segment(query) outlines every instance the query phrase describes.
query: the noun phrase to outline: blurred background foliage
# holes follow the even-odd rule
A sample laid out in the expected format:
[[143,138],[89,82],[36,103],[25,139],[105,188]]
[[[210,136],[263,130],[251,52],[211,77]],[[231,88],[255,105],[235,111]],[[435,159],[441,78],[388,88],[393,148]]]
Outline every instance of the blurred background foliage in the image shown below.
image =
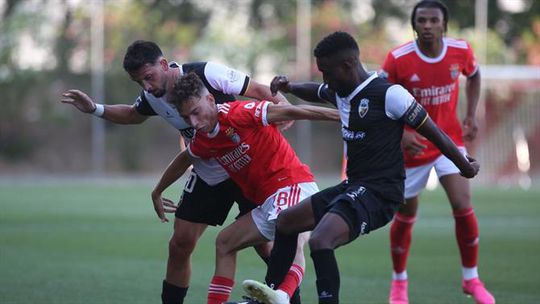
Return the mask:
[[[59,103],[60,95],[66,89],[77,88],[89,93],[91,89],[90,58],[92,12],[90,8],[93,1],[71,0],[0,0],[0,88],[2,109],[0,113],[0,172],[9,174],[38,172],[47,173],[79,173],[91,170],[90,152],[91,116],[81,114],[72,107]],[[283,73],[296,78],[297,1],[291,0],[105,0],[104,5],[104,33],[105,93],[105,103],[132,103],[140,90],[121,68],[125,48],[136,39],[153,40],[161,46],[167,59],[180,62],[201,61],[217,61],[248,73],[257,80],[266,84],[273,75]],[[312,0],[311,5],[311,40],[312,46],[331,31],[344,30],[354,35],[360,43],[362,60],[372,69],[377,69],[390,49],[414,37],[409,19],[414,0]],[[540,65],[540,0],[488,0],[488,35],[486,64]],[[178,150],[177,132],[158,119],[151,119],[142,126],[119,126],[106,123],[107,172],[159,172]],[[325,160],[312,163],[315,170],[335,170],[341,163],[339,152],[341,144],[337,128],[328,128],[326,124],[315,124],[314,145]],[[476,48],[474,0],[445,1],[450,11],[449,36],[467,38]],[[321,80],[312,59],[311,74],[313,79]],[[292,131],[286,134],[294,144],[297,139]],[[516,2],[508,8],[508,2]]]

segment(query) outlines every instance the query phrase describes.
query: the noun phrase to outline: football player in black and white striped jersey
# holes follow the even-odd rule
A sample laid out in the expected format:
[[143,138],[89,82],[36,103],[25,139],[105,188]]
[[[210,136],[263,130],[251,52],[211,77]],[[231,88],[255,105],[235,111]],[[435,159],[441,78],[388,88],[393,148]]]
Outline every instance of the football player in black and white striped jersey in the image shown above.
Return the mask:
[[[132,43],[125,54],[123,66],[133,81],[137,82],[143,90],[133,104],[108,104],[96,103],[85,93],[77,89],[68,90],[62,94],[61,102],[72,105],[82,112],[94,115],[118,124],[140,124],[152,116],[160,116],[180,132],[184,140],[189,141],[193,134],[192,130],[170,104],[166,102],[166,96],[177,79],[182,75],[192,72],[198,75],[215,98],[217,103],[236,100],[235,95],[240,95],[259,100],[269,100],[275,103],[289,103],[282,95],[272,96],[268,86],[262,85],[240,71],[212,62],[200,62],[180,64],[167,61],[158,45],[154,42],[138,40]],[[237,201],[241,216],[257,206],[244,198],[241,191],[229,178],[227,174],[216,161],[193,159],[193,171],[186,184],[178,206],[171,201],[162,197],[162,192],[180,177],[177,172],[185,172],[171,163],[152,193],[152,198],[156,212],[162,222],[169,222],[165,214],[175,212],[174,232],[169,243],[169,254],[166,277],[163,282],[162,299],[163,303],[183,303],[189,284],[191,273],[190,257],[198,240],[208,225],[222,225],[235,201]],[[269,256],[269,244],[256,248],[263,259]]]

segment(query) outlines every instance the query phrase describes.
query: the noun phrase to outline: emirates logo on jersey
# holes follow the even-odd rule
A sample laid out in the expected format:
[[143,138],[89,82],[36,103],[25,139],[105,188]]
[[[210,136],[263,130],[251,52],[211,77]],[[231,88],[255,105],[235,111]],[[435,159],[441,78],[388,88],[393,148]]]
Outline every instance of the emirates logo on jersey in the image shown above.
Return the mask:
[[360,100],[359,109],[358,108],[360,118],[364,118],[367,113],[369,109],[369,99],[364,98]]
[[460,71],[459,73],[460,69],[459,64],[454,64],[450,66],[450,75],[453,80],[455,80],[459,77]]
[[240,143],[240,137],[232,127],[229,127],[225,132],[226,136],[229,137],[232,142],[236,144]]

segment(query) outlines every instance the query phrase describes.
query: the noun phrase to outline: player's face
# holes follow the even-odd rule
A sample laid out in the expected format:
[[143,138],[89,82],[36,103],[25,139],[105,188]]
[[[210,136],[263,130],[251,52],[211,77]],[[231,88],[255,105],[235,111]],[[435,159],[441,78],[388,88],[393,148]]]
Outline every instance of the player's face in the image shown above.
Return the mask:
[[214,100],[211,94],[209,94],[200,98],[198,97],[192,97],[185,102],[183,102],[181,107],[179,111],[180,116],[193,128],[200,132],[209,133],[214,129],[217,123],[217,111]]
[[328,57],[323,57],[317,58],[317,65],[319,70],[322,74],[324,83],[326,83],[330,89],[336,92],[341,96],[347,96],[349,92],[350,83],[349,71],[347,70],[342,57],[338,56],[332,56]]
[[445,29],[443,12],[437,8],[418,8],[416,12],[414,23],[415,25],[415,31],[417,32],[419,40],[423,42],[433,42],[442,39]]
[[163,59],[153,64],[146,64],[135,72],[130,74],[131,78],[140,85],[143,89],[157,98],[162,97],[166,94],[167,80],[167,76],[166,72],[168,68],[166,61]]

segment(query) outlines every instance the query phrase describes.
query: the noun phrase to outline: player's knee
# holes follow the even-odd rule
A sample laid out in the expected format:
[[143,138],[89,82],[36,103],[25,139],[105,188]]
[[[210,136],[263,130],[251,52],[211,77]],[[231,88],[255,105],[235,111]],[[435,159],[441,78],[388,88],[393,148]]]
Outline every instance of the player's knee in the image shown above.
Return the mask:
[[459,194],[458,194],[450,200],[450,202],[454,211],[460,211],[460,210],[472,208],[471,198],[470,194],[466,193],[461,193]]
[[401,214],[401,215],[409,217],[413,217],[416,216],[418,205],[416,201],[411,200],[407,200],[405,204],[400,205],[400,206],[397,213]]
[[318,233],[313,233],[310,238],[309,241],[309,246],[311,251],[325,249],[333,249],[332,243],[323,236],[322,234]]
[[174,234],[172,238],[170,239],[169,244],[169,254],[173,256],[180,257],[185,256],[189,257],[192,253],[195,247],[197,242],[197,238],[191,236],[186,234]]
[[233,250],[232,243],[227,233],[222,233],[225,231],[223,231],[217,235],[219,236],[217,237],[215,242],[216,252],[217,256],[221,256],[229,254],[229,253]]

